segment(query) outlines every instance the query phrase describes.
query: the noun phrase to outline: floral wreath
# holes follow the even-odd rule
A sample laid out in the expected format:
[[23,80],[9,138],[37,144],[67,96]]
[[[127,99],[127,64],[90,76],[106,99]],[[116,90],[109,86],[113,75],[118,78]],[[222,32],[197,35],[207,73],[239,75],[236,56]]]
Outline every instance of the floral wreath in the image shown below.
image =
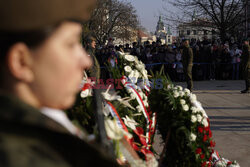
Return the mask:
[[[153,76],[160,79],[162,85],[161,89],[154,89],[155,81],[149,82],[148,74],[144,64],[134,56],[118,52],[119,59],[115,68],[109,65],[107,67],[113,79],[118,79],[117,82],[110,84],[105,92],[102,93],[104,100],[104,108],[103,112],[106,118],[105,124],[108,137],[112,140],[115,146],[116,157],[121,161],[129,163],[132,166],[147,166],[154,167],[158,166],[153,150],[152,145],[157,122],[157,126],[160,133],[165,144],[159,163],[168,166],[197,166],[208,167],[212,166],[217,167],[239,167],[238,163],[235,161],[232,162],[219,156],[218,152],[214,150],[215,143],[212,139],[212,134],[210,127],[209,119],[201,104],[197,100],[196,96],[187,89],[184,89],[180,86],[175,86],[160,72]],[[125,150],[120,141],[124,137],[131,147],[140,155],[140,159],[134,160]],[[91,96],[94,83],[89,82],[85,77],[82,88],[81,96],[83,98]],[[114,89],[113,93],[110,93],[110,89]]]

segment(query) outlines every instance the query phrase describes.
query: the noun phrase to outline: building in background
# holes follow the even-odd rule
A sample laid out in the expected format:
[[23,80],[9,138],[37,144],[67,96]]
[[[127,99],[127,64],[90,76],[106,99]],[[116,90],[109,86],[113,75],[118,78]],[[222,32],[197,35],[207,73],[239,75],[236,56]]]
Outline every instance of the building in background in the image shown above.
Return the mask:
[[191,21],[186,23],[183,23],[178,26],[178,34],[180,39],[187,39],[191,40],[192,39],[201,40],[205,37],[210,40],[217,39],[218,37],[217,32],[216,34],[216,29],[213,25],[212,22],[206,19],[196,19],[194,16]]
[[185,23],[179,24],[178,28],[177,26],[178,31],[178,35],[179,39],[187,39],[191,40],[192,39],[201,40],[205,37],[210,40],[213,40],[218,38],[217,30],[211,21],[207,19],[201,18],[197,18],[195,10],[192,16],[191,21]]
[[159,16],[159,20],[158,20],[155,33],[156,39],[161,41],[162,44],[168,44],[166,45],[172,44],[173,40],[172,39],[172,34],[170,29],[169,26],[167,30],[166,31],[166,27],[165,27],[163,22],[161,16]]

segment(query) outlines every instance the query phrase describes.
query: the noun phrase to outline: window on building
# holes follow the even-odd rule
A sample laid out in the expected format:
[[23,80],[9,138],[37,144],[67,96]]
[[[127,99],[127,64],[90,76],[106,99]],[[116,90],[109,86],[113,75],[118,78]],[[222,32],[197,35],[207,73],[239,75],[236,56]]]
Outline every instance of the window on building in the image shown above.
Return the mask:
[[168,39],[168,43],[172,42],[170,41],[172,40]]
[[190,35],[190,30],[187,30],[187,35]]
[[206,30],[204,30],[204,35],[207,35],[208,33],[208,31]]
[[193,34],[196,35],[197,35],[197,31],[195,30],[193,30]]

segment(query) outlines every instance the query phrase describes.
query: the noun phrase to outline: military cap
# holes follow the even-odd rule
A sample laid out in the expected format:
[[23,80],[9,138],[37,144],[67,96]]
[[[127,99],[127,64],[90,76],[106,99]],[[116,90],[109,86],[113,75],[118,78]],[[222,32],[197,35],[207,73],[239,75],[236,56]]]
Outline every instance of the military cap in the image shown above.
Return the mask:
[[181,40],[183,41],[182,42],[188,41],[190,40],[185,38]]
[[249,38],[245,37],[247,38],[243,38],[242,42],[247,41],[249,41]]
[[64,20],[71,19],[79,21],[85,21],[89,19],[91,15],[91,11],[95,8],[96,0],[0,0],[0,31],[15,32],[26,31],[38,29],[51,25],[58,23]]

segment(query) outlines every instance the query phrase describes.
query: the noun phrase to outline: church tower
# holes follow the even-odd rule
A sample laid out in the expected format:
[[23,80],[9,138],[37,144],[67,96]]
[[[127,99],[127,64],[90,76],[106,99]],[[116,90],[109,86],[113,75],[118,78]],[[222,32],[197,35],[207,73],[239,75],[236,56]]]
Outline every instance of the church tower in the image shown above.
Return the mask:
[[162,20],[162,18],[163,17],[159,16],[159,19],[157,23],[155,34],[157,40],[160,40],[162,44],[171,44],[172,42],[172,34],[169,27],[168,26],[168,30],[167,31]]
[[157,23],[156,32],[163,31],[165,31],[164,23],[163,22],[161,16],[159,16],[159,19]]

